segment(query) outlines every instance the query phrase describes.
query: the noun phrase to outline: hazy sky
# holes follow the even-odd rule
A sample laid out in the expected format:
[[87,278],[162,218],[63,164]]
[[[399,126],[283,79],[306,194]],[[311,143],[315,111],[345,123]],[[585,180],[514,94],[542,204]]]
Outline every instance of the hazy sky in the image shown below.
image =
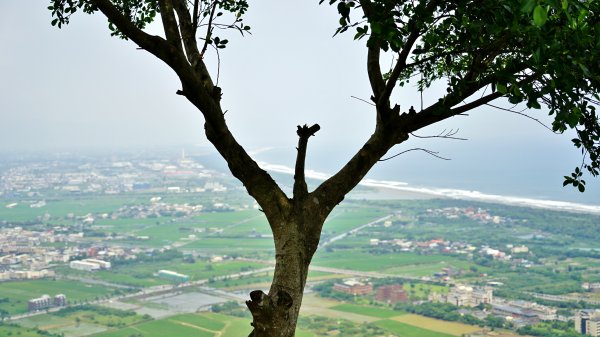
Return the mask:
[[[182,97],[174,94],[180,86],[173,72],[147,52],[137,49],[134,43],[110,37],[106,20],[100,15],[91,16],[79,13],[73,17],[70,25],[60,30],[50,25],[51,18],[46,1],[1,0],[0,8],[0,150],[57,150],[73,148],[101,148],[116,149],[133,146],[151,147],[184,144],[209,144],[203,135],[202,116]],[[223,107],[228,110],[227,119],[239,142],[251,149],[270,146],[286,149],[293,155],[296,142],[295,125],[319,123],[322,130],[310,140],[307,166],[328,168],[341,165],[373,131],[374,113],[370,106],[349,96],[356,96],[368,99],[370,91],[366,74],[364,41],[351,41],[352,34],[332,38],[337,19],[333,7],[317,5],[318,0],[298,1],[253,1],[246,20],[252,27],[252,35],[242,38],[232,33],[228,48],[222,52],[219,84],[223,89]],[[571,135],[554,135],[532,121],[508,113],[486,108],[422,131],[422,135],[438,133],[444,129],[460,128],[460,135],[469,141],[409,141],[391,152],[396,152],[416,146],[424,146],[454,160],[447,163],[419,153],[408,154],[399,159],[380,164],[377,170],[399,173],[395,180],[404,180],[403,169],[412,167],[433,175],[455,174],[467,180],[470,173],[489,174],[489,180],[511,179],[511,183],[549,177],[542,183],[558,187],[562,182],[562,175],[569,173],[579,162],[579,152],[570,145]],[[393,95],[405,111],[411,105],[418,106],[418,97],[410,88]],[[600,200],[600,184],[596,181],[585,198]],[[440,93],[433,88],[424,94],[425,101],[436,101]],[[210,54],[206,60],[214,66],[216,55]]]

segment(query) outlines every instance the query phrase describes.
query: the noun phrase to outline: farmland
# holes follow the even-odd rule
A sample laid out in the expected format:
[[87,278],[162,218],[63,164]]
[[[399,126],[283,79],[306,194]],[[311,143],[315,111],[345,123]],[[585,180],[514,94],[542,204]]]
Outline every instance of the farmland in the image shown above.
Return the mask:
[[27,311],[27,301],[32,298],[41,296],[47,294],[52,297],[57,294],[65,294],[70,302],[77,302],[90,301],[113,294],[115,289],[108,288],[103,286],[87,284],[75,281],[63,280],[37,280],[35,281],[5,282],[0,283],[0,296],[9,299],[5,302],[0,303],[0,309],[6,310],[11,314],[23,313]]
[[[48,182],[63,176],[66,185],[48,183],[45,189],[27,192],[12,191],[0,196],[0,212],[3,279],[16,278],[0,283],[0,312],[4,317],[27,312],[27,300],[43,295],[65,294],[74,311],[64,315],[38,315],[16,320],[23,328],[3,326],[4,332],[35,337],[40,333],[33,328],[68,337],[93,336],[152,337],[165,334],[179,336],[230,336],[248,334],[249,319],[244,308],[218,313],[203,312],[215,305],[247,299],[248,289],[268,289],[273,274],[274,242],[265,216],[239,186],[229,178],[199,167],[166,172],[149,168],[190,164],[185,161],[167,165],[162,162],[145,163],[134,169],[119,166],[119,175],[104,177],[105,193],[92,192],[95,175],[89,175],[87,168],[74,175],[50,175]],[[307,295],[297,336],[304,337],[338,334],[362,337],[388,335],[411,337],[439,337],[458,336],[480,330],[479,326],[448,322],[417,315],[405,307],[375,298],[377,287],[389,284],[402,285],[409,302],[430,301],[431,294],[446,295],[453,284],[494,285],[494,297],[532,300],[531,292],[599,299],[594,293],[582,290],[582,283],[600,282],[600,255],[592,249],[597,243],[596,234],[582,235],[600,222],[597,215],[534,210],[518,207],[448,199],[392,200],[353,200],[349,197],[332,212],[324,225],[321,241],[322,246],[313,258],[307,286],[319,294],[317,287],[346,281],[372,283],[373,292],[363,295],[335,293],[328,298]],[[88,258],[108,260],[113,264],[110,269],[83,271],[70,268],[67,262]],[[126,311],[132,315],[102,314],[79,305],[91,302]],[[165,269],[189,276],[189,282],[159,278],[158,271]],[[460,322],[485,325],[490,308],[478,308],[481,319]],[[144,177],[139,190],[134,183],[120,181],[123,171],[129,171],[124,177]],[[31,273],[38,270],[53,272],[49,279],[25,280],[44,276]],[[98,175],[113,170],[102,165]],[[514,247],[526,247],[522,252],[511,252]],[[574,305],[562,303],[567,313]],[[196,169],[202,171],[197,175],[188,173]]]

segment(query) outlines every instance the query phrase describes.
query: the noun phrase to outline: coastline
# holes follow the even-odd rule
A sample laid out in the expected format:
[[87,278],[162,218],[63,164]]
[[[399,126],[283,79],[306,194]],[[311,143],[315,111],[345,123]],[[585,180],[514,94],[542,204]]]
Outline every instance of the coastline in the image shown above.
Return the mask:
[[[453,199],[470,200],[483,202],[496,203],[516,206],[538,208],[559,211],[563,211],[596,214],[600,215],[600,205],[593,205],[576,203],[563,201],[536,199],[514,196],[508,196],[492,194],[485,194],[477,191],[473,191],[457,189],[445,189],[425,187],[415,187],[403,182],[365,179],[358,184],[361,186],[372,188],[374,191],[355,191],[350,193],[348,197],[352,199],[365,199],[369,198],[382,200],[421,199],[446,198]],[[294,175],[294,169],[283,165],[275,165],[263,162],[258,163],[264,170]],[[311,179],[322,180],[327,179],[330,175],[324,173],[311,170],[306,170],[306,177]]]

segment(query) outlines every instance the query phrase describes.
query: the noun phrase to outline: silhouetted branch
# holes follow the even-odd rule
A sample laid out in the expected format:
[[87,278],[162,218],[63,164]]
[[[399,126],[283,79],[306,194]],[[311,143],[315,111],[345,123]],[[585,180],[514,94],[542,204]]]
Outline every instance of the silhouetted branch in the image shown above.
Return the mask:
[[417,138],[440,138],[447,139],[464,140],[468,140],[465,138],[457,137],[453,137],[458,133],[460,129],[451,129],[447,132],[446,133],[446,129],[445,129],[437,135],[429,136],[420,136],[413,133],[409,133],[413,136]]
[[352,98],[359,100],[372,106],[376,106],[375,104],[368,101],[364,99],[354,96],[349,96]]
[[527,118],[532,120],[543,126],[545,128],[556,134],[558,134],[558,133],[538,119],[526,114],[521,111],[517,111],[510,109],[504,108],[487,103],[485,105],[504,111],[505,111],[520,115]]
[[451,160],[451,159],[443,157],[439,155],[438,156],[439,152],[437,152],[422,148],[412,148],[414,149],[409,149],[401,152],[395,155],[385,158],[378,160],[381,161],[386,161],[392,159],[408,152],[415,151],[422,151],[437,158],[444,160]]
[[308,194],[305,176],[305,162],[308,139],[321,129],[317,123],[309,127],[306,124],[302,126],[298,125],[297,128],[297,134],[299,138],[298,143],[296,163],[295,168],[294,181],[293,194],[295,199],[302,199]]
[[200,57],[203,58],[204,55],[208,46],[209,42],[211,38],[212,30],[212,25],[214,17],[215,12],[218,4],[218,1],[214,1],[213,6],[209,19],[206,36],[205,39],[203,47],[200,53]]

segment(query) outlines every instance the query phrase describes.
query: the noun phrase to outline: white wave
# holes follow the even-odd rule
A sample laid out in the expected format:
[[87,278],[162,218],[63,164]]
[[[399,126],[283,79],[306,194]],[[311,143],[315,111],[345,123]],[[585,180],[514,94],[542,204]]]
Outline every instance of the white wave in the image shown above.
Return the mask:
[[[472,200],[521,206],[541,208],[562,211],[570,211],[600,214],[600,205],[592,205],[561,201],[536,199],[513,196],[506,196],[491,194],[485,194],[478,191],[473,191],[457,189],[447,189],[423,187],[413,187],[404,182],[369,179],[364,179],[359,185],[370,187],[382,188],[409,192],[456,199]],[[264,169],[270,171],[294,175],[294,169],[283,165],[276,165],[263,162],[257,163]],[[331,175],[313,170],[306,170],[305,174],[307,178],[322,180],[328,179]]]

